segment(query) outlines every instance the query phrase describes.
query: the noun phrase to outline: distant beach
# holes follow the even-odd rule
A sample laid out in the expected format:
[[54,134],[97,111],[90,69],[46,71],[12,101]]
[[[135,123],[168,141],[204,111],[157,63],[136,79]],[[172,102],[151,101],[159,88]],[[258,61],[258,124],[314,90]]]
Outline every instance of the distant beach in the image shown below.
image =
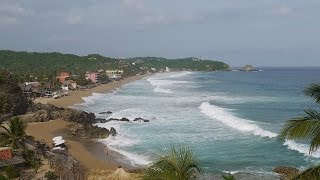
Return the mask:
[[84,102],[82,98],[90,96],[94,93],[103,93],[113,91],[117,89],[122,87],[122,86],[134,81],[141,79],[149,75],[142,75],[140,76],[134,76],[125,78],[121,81],[117,81],[106,84],[103,84],[99,86],[89,89],[82,90],[70,91],[69,95],[63,97],[59,99],[49,98],[44,97],[36,98],[34,101],[34,103],[50,104],[54,105],[58,107],[69,108],[69,107],[75,105],[73,104],[78,104]]
[[[69,149],[69,153],[74,157],[88,170],[96,169],[105,170],[115,170],[119,164],[120,165],[130,170],[130,167],[115,161],[115,157],[119,156],[118,153],[107,149],[105,145],[94,141],[87,141],[79,139],[69,139],[65,137],[67,141],[67,145]],[[122,86],[134,81],[144,78],[149,75],[142,76],[135,76],[126,78],[121,81],[117,81],[113,82],[89,89],[85,90],[81,90],[73,91],[67,96],[63,97],[59,99],[47,98],[38,98],[33,101],[36,103],[51,104],[57,106],[57,107],[68,108],[74,104],[78,104],[84,102],[82,98],[92,95],[94,93],[101,93],[110,92],[122,87]],[[34,136],[38,140],[43,140],[49,145],[51,145],[53,137],[60,135],[65,136],[66,134],[67,126],[73,124],[72,122],[68,122],[63,120],[54,120],[47,122],[29,123],[27,129],[27,134]]]

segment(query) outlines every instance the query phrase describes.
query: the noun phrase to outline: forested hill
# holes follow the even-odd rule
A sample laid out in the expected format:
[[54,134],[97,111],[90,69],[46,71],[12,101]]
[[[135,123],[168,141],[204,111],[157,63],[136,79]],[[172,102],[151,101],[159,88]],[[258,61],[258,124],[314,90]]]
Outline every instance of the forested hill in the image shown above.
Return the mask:
[[37,76],[44,74],[56,74],[61,71],[68,71],[74,74],[84,73],[86,71],[94,71],[100,69],[122,69],[126,72],[126,76],[133,75],[143,69],[149,69],[154,68],[158,70],[168,67],[174,70],[183,70],[185,69],[201,71],[229,70],[229,65],[219,61],[203,60],[195,58],[171,59],[152,57],[140,57],[120,59],[101,56],[102,55],[93,54],[85,56],[80,56],[69,54],[55,53],[57,52],[49,53],[27,52],[18,52],[6,50],[0,50],[0,67],[8,70],[16,74],[33,75],[37,74]]

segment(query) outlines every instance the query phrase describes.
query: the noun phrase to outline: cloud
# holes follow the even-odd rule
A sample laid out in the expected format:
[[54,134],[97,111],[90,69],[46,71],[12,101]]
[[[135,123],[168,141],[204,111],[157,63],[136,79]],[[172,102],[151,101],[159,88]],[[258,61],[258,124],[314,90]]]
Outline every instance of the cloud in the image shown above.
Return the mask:
[[282,6],[278,7],[272,8],[267,11],[267,14],[278,15],[287,15],[291,13],[292,12],[292,8],[285,6]]
[[69,37],[65,37],[54,34],[55,35],[50,36],[48,39],[48,41],[57,41],[55,42],[62,41],[70,41],[75,40]]
[[19,23],[19,19],[25,16],[33,15],[34,13],[35,12],[30,9],[27,9],[23,7],[18,3],[12,3],[14,4],[6,3],[2,2],[1,4],[0,2],[0,24],[15,24]]
[[82,22],[82,16],[81,15],[77,15],[71,14],[67,16],[66,21],[68,23],[72,25],[81,24]]

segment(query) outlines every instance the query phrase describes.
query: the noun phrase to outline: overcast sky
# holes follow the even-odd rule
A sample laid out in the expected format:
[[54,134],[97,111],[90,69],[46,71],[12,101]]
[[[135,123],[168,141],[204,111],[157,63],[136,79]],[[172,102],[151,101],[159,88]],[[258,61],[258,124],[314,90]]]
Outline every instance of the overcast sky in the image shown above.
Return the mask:
[[320,66],[320,0],[0,0],[0,49],[35,51],[54,51],[84,55],[91,53],[96,53],[112,57],[153,56],[160,56],[169,58],[184,57],[199,57],[224,61],[233,66],[237,66],[245,64],[252,64],[256,66]]

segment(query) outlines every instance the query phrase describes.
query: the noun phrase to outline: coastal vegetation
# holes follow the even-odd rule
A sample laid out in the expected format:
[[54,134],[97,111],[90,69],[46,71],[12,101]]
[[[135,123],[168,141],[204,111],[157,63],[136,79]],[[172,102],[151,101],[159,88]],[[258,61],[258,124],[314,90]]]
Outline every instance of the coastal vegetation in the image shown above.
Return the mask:
[[2,125],[1,127],[3,131],[1,132],[0,133],[0,145],[3,146],[9,146],[13,148],[14,149],[24,149],[25,147],[25,143],[27,136],[25,132],[26,127],[26,123],[25,123],[18,118],[13,118],[15,119],[10,120],[8,124],[9,125]]
[[144,175],[144,179],[153,179],[180,180],[184,180],[195,179],[196,176],[202,174],[202,171],[199,160],[197,158],[194,154],[191,148],[187,146],[181,146],[177,147],[174,145],[164,148],[160,148],[154,156],[155,160],[145,171]]
[[167,67],[176,70],[208,71],[223,70],[228,70],[230,69],[229,65],[219,61],[205,60],[194,58],[169,59],[158,57],[150,57],[120,58],[114,58],[106,57],[96,54],[92,54],[85,56],[80,56],[69,54],[55,53],[19,52],[4,50],[0,50],[0,67],[8,70],[12,72],[16,75],[16,79],[20,82],[31,81],[45,81],[47,82],[56,79],[57,74],[62,71],[67,71],[72,74],[79,75],[83,74],[87,71],[95,71],[101,69],[120,69],[124,71],[124,77],[132,76],[141,73],[148,71],[159,71],[164,69]]
[[[306,115],[301,117],[297,117],[287,121],[282,130],[280,136],[282,139],[286,139],[301,140],[301,139],[306,140],[310,143],[309,149],[309,153],[314,153],[320,146],[320,112],[316,110],[312,109],[304,109]],[[298,180],[301,179],[319,179],[320,175],[320,165],[312,167],[300,173],[292,179]],[[320,105],[320,83],[313,83],[306,87],[305,94],[313,98],[318,105]]]

